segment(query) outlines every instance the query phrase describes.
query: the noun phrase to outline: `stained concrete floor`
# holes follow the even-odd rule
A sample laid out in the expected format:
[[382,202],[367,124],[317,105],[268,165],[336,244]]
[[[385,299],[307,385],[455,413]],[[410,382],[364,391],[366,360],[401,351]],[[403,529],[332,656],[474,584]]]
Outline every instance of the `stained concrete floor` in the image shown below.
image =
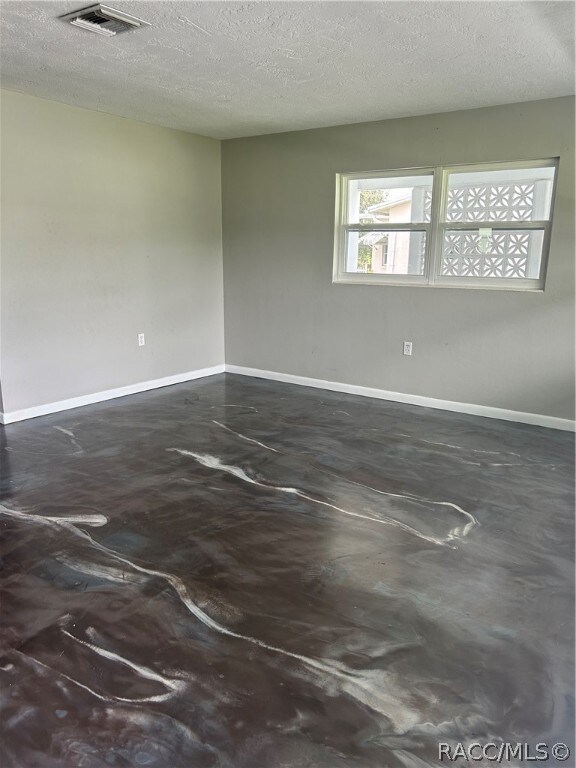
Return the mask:
[[107,768],[112,765],[157,768],[417,768],[440,765],[438,743],[562,741],[574,747],[573,633],[574,537],[574,438],[568,433],[228,375],[222,375],[5,427],[1,500],[3,768]]

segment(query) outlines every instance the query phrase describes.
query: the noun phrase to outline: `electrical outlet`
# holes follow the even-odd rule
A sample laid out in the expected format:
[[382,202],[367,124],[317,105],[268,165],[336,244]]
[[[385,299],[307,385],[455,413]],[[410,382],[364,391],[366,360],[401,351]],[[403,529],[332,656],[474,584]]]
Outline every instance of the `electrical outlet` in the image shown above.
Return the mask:
[[144,346],[145,344],[145,334],[143,333],[139,333],[138,336],[138,345],[140,346]]
[[413,345],[412,342],[408,341],[404,341],[403,344],[403,354],[407,356],[411,356],[412,354]]

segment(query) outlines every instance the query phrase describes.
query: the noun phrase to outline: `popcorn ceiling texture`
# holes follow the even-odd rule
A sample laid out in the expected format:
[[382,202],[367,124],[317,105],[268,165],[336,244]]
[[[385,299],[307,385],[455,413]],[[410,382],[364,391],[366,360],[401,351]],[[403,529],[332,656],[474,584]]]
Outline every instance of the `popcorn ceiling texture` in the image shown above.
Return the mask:
[[0,4],[2,24],[1,81],[3,88],[221,139],[541,99],[573,93],[574,4],[570,2],[178,2],[110,0],[109,5],[144,18],[152,27],[108,39],[67,25],[56,17],[89,4],[89,0],[34,2],[5,0]]

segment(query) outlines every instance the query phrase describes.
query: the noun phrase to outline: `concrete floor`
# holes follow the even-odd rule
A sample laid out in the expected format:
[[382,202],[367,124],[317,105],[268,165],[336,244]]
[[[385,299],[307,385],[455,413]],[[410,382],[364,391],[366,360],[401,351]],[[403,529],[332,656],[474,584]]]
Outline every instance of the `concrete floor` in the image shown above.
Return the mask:
[[228,375],[222,375],[5,427],[1,522],[2,590],[3,768],[107,768],[112,765],[157,768],[417,768],[441,765],[438,745],[478,742],[574,743],[573,600],[574,570],[574,437],[568,433]]

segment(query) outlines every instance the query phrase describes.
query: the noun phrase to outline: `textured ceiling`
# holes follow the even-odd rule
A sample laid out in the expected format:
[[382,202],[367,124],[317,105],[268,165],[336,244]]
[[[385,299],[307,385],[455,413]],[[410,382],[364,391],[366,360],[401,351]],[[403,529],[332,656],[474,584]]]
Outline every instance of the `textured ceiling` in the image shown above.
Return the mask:
[[574,93],[574,2],[434,2],[327,2],[178,2],[151,0],[107,0],[108,4],[151,22],[151,27],[107,39],[60,22],[57,16],[90,4],[90,0],[28,2],[24,0],[1,0],[1,83],[5,88],[84,107],[219,138],[225,138],[357,122],[553,97]]

